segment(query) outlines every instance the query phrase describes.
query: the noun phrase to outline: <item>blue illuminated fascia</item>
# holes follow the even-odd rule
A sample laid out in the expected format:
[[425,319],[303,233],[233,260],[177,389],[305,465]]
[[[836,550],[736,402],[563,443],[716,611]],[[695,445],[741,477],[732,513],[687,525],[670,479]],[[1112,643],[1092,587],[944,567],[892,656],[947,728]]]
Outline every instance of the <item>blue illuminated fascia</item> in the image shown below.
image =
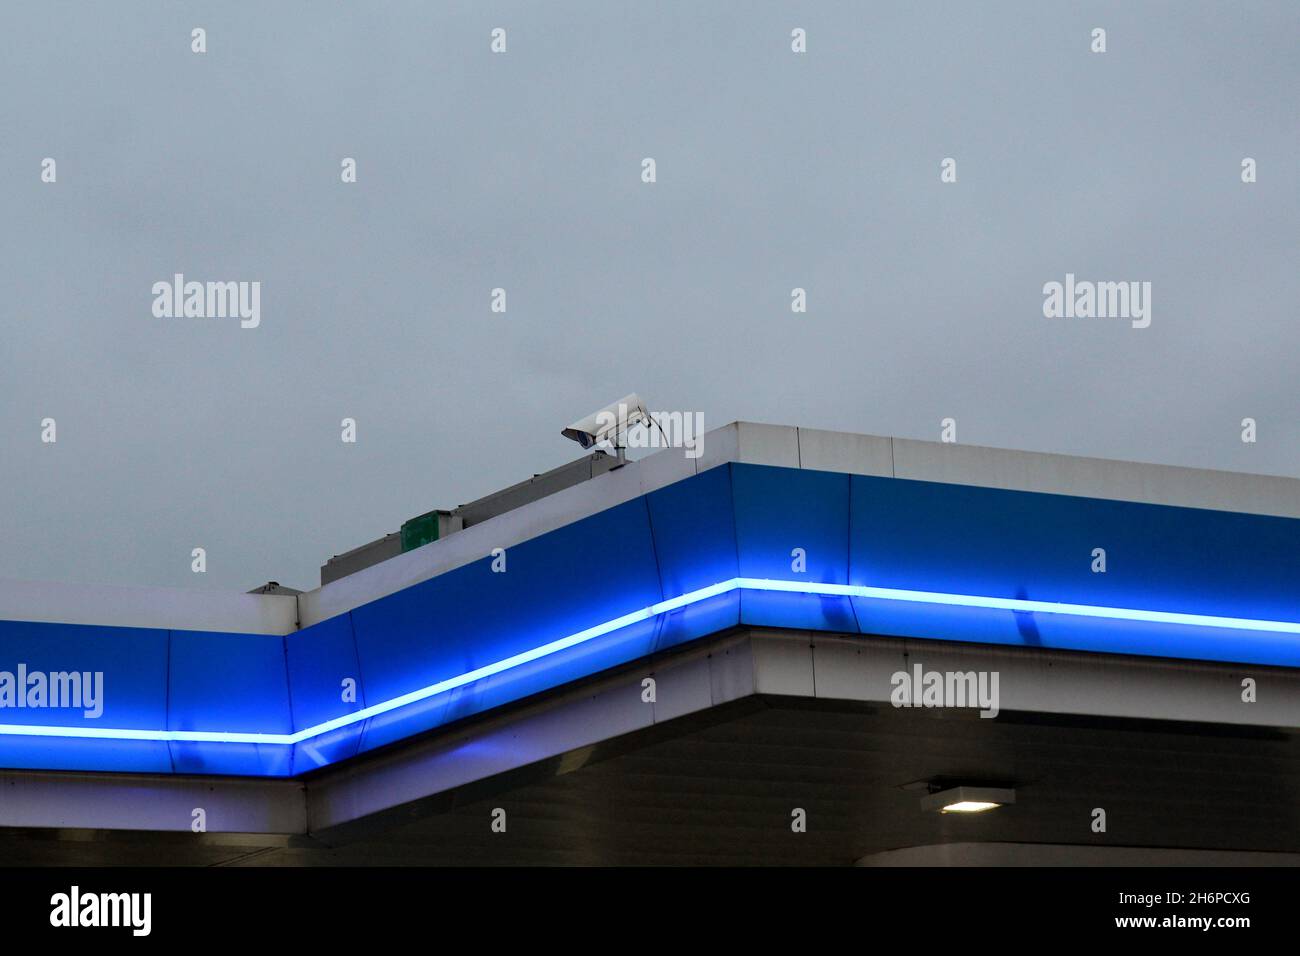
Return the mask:
[[1062,615],[1134,622],[1300,635],[1300,623],[1174,612],[844,584],[827,584],[796,581],[736,577],[668,599],[506,658],[339,717],[288,734],[209,731],[156,730],[0,724],[0,735],[88,739],[250,744],[292,746],[430,698],[560,652],[612,632],[735,591],[764,591],[828,597],[843,597],[1010,611],[1021,613]]

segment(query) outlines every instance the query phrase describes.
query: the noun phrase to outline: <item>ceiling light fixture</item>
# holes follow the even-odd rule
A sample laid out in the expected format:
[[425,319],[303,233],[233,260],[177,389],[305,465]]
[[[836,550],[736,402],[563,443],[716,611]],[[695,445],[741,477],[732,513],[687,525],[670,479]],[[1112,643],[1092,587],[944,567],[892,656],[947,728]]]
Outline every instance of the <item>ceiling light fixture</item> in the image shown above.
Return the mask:
[[1015,803],[1015,790],[1008,788],[998,788],[959,786],[930,793],[921,799],[922,810],[929,811],[937,810],[942,813],[963,813],[967,814],[984,812],[1002,806]]

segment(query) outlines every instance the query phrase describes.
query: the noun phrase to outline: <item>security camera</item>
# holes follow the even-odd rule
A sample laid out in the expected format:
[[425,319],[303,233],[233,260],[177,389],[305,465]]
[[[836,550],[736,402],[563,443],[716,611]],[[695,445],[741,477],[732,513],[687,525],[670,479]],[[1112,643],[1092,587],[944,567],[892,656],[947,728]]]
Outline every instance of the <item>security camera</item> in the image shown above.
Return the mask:
[[651,423],[651,418],[643,403],[636,394],[632,393],[562,430],[562,435],[575,441],[585,449],[601,444],[608,444],[621,452],[620,435],[636,423]]

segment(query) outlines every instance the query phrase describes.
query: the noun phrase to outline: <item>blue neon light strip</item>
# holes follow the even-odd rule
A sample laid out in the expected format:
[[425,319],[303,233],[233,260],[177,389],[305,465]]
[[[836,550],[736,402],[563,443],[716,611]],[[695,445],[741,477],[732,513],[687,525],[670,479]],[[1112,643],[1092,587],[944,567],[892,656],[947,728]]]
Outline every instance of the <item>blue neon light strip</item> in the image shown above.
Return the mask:
[[824,584],[738,577],[656,603],[532,649],[340,717],[288,734],[238,733],[233,732],[145,730],[0,724],[0,735],[100,739],[218,743],[245,743],[290,746],[392,711],[574,647],[608,633],[737,590],[771,591],[810,595],[852,597],[928,604],[1090,617],[1106,619],[1300,635],[1300,623],[1029,600],[854,585]]

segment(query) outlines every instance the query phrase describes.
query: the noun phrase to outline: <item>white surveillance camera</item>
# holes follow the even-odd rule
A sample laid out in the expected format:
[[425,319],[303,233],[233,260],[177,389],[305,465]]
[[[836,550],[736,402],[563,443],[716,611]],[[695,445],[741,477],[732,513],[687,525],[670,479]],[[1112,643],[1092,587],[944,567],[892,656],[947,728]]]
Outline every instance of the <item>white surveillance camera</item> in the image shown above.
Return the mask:
[[650,415],[637,395],[632,393],[562,430],[562,435],[575,441],[585,449],[601,444],[609,444],[617,450],[622,448],[619,436],[636,423],[651,423]]

